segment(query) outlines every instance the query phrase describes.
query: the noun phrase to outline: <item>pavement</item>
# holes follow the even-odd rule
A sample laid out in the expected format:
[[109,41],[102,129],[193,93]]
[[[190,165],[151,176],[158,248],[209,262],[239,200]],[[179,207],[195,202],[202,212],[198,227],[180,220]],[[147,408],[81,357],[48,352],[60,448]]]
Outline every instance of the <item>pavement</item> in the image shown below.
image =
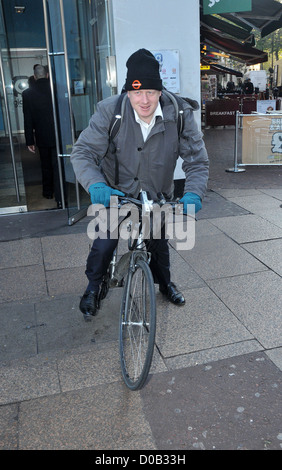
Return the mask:
[[158,313],[156,343],[151,373],[144,388],[136,392],[128,391],[121,378],[118,349],[118,323],[120,288],[111,289],[99,313],[91,323],[85,323],[78,309],[80,297],[86,286],[85,263],[90,243],[86,233],[88,217],[68,227],[66,211],[49,211],[1,217],[0,244],[0,450],[88,450],[103,451],[103,459],[133,450],[148,454],[165,453],[169,455],[190,450],[282,450],[282,444],[282,213],[282,167],[247,167],[243,173],[226,172],[233,165],[234,127],[204,129],[204,135],[211,162],[209,189],[197,221],[194,249],[176,252],[175,242],[171,240],[171,259],[173,278],[186,297],[186,306],[178,308],[168,303],[157,293]]

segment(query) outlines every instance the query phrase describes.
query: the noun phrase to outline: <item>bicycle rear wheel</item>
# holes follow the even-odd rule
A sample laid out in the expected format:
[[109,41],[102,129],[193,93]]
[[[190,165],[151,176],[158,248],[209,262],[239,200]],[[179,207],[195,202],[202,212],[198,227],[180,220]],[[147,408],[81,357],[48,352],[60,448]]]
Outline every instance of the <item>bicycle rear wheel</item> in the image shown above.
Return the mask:
[[136,261],[134,272],[129,272],[124,289],[121,307],[120,318],[120,355],[122,375],[126,385],[129,389],[134,390],[142,388],[147,378],[150,368],[153,355],[156,329],[156,307],[154,283],[150,268],[144,260],[140,259]]

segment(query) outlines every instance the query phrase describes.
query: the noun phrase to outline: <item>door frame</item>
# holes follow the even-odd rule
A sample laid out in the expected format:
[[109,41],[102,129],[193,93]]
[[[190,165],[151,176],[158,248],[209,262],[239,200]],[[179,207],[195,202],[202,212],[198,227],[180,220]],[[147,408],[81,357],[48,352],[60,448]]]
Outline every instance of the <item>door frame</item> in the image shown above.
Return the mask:
[[[71,98],[71,90],[68,60],[66,32],[64,16],[64,11],[63,0],[59,0],[60,20],[62,40],[63,50],[59,51],[51,51],[50,43],[49,25],[48,4],[48,0],[43,0],[44,21],[46,41],[48,66],[50,79],[53,108],[54,119],[56,139],[57,154],[60,180],[62,199],[62,206],[65,210],[65,199],[62,166],[64,158],[70,158],[70,154],[66,153],[62,153],[60,146],[59,135],[59,127],[58,123],[56,105],[54,84],[52,68],[51,58],[57,56],[64,56],[64,63],[66,78],[66,92],[68,96],[68,103],[72,145],[73,147],[75,140],[75,134],[73,116]],[[87,214],[87,208],[81,209],[79,190],[79,183],[75,177],[75,182],[76,204],[77,210],[75,213],[68,217],[68,224],[72,225]]]
[[[11,162],[14,181],[16,199],[19,204],[17,207],[17,205],[6,207],[0,208],[0,215],[5,214],[18,213],[27,212],[27,207],[26,203],[21,205],[21,196],[19,186],[19,182],[14,149],[13,138],[13,133],[12,129],[11,118],[6,89],[6,81],[3,66],[2,44],[0,44],[0,76],[2,84],[3,97],[5,113],[7,129],[9,139],[9,143],[11,155]],[[0,2],[0,20],[2,24],[3,32],[5,34],[5,38],[7,38],[6,30],[5,29],[4,16],[2,6],[2,2]],[[9,61],[9,70],[11,73],[10,65]],[[7,44],[6,47],[8,52]],[[4,115],[3,117],[5,122]]]

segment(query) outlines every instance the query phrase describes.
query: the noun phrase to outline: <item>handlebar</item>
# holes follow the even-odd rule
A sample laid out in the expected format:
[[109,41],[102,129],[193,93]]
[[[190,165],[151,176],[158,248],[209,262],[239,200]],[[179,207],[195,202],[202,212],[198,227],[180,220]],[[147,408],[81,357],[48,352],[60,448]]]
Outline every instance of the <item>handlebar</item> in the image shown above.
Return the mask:
[[171,206],[172,212],[175,216],[183,216],[188,219],[197,220],[195,213],[183,213],[183,205],[179,198],[175,200],[166,200],[165,196],[161,193],[157,193],[158,200],[155,201],[148,198],[148,195],[146,191],[140,191],[140,199],[137,199],[130,196],[118,196],[118,207],[120,208],[124,205],[128,203],[133,203],[138,208],[139,212],[146,216],[147,215],[154,211],[154,207]]
[[138,206],[138,207],[142,207],[145,213],[148,213],[152,211],[154,205],[162,206],[166,204],[168,204],[172,206],[176,206],[177,204],[182,206],[183,204],[179,202],[179,199],[178,199],[174,201],[167,201],[162,193],[158,193],[157,195],[158,199],[156,201],[149,199],[148,195],[146,191],[141,191],[140,194],[140,199],[137,199],[130,196],[119,196],[118,198],[120,205],[122,205],[130,202]]

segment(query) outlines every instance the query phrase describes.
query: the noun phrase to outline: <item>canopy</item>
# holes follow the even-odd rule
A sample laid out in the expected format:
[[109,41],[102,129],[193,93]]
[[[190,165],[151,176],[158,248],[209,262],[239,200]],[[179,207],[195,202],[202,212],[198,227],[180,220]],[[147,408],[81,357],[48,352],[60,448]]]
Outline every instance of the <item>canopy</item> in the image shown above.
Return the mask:
[[261,32],[261,37],[265,37],[272,32],[282,27],[282,4],[277,1],[273,0],[252,0],[252,9],[251,11],[232,13],[221,14],[221,16],[227,19],[234,21],[236,18],[247,25],[249,25]]
[[236,25],[221,19],[212,15],[205,15],[201,18],[204,25],[227,34],[233,37],[244,41],[248,39],[252,36],[251,32],[253,28],[243,23],[240,25]]
[[204,60],[201,60],[202,65],[209,65],[211,70],[214,70],[215,72],[223,74],[227,74],[227,73],[237,77],[243,77],[243,74],[240,72],[230,68],[228,68],[219,64],[212,62],[211,62],[208,60],[202,59]]
[[[264,37],[282,26],[282,4],[274,0],[252,0],[252,11],[229,13],[221,13],[218,15],[201,15],[201,41],[227,53],[236,59],[244,62],[248,65],[264,62],[268,60],[268,54],[253,47],[255,45],[253,31],[255,29],[261,32],[261,37]],[[202,11],[202,4],[203,0],[201,0],[201,13]]]
[[209,29],[202,25],[201,28],[201,41],[214,47],[218,49],[226,52],[235,59],[243,62],[249,65],[253,65],[259,63],[268,61],[268,54],[247,44],[242,43],[228,38]]

